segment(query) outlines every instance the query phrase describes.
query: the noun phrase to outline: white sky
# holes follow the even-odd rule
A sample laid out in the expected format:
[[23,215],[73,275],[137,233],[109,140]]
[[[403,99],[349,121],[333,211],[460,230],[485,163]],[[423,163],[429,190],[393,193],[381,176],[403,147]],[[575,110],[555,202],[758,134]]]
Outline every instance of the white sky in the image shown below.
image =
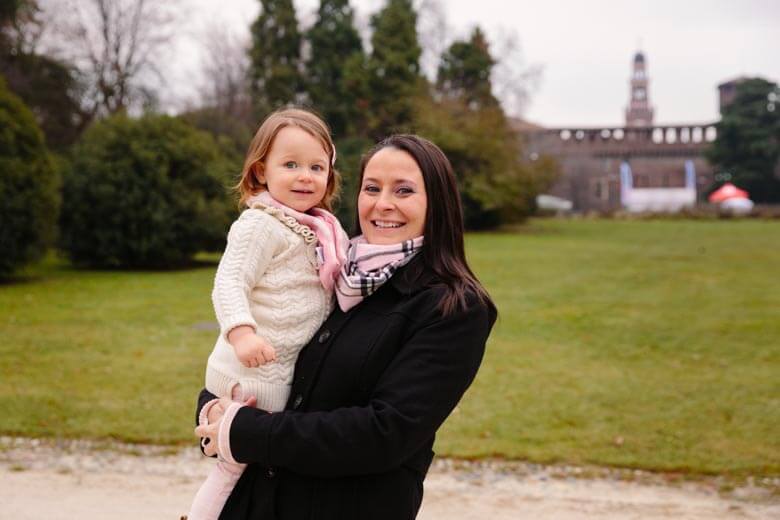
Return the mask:
[[[780,80],[780,0],[516,0],[438,0],[446,17],[450,38],[464,38],[476,23],[486,31],[491,42],[498,42],[502,35],[514,32],[522,46],[522,61],[518,68],[537,65],[542,67],[541,77],[523,115],[527,119],[548,126],[579,125],[618,125],[623,123],[623,112],[628,100],[628,81],[633,55],[640,45],[646,56],[650,82],[649,93],[658,123],[708,122],[718,119],[716,84],[740,75],[759,75],[774,81]],[[187,7],[188,15],[182,25],[171,72],[182,96],[191,95],[186,86],[197,82],[202,44],[199,36],[215,25],[227,27],[237,35],[248,35],[248,28],[259,12],[259,0],[181,0]],[[384,4],[384,0],[352,0],[359,22],[366,27],[369,16]],[[299,20],[312,23],[319,0],[294,0]]]

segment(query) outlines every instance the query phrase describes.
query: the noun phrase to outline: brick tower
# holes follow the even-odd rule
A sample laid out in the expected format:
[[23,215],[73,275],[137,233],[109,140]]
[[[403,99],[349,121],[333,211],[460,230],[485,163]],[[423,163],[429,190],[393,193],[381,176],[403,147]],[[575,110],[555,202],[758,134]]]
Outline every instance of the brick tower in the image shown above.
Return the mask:
[[626,110],[626,127],[639,127],[652,126],[653,122],[653,110],[649,104],[648,83],[644,54],[640,51],[635,54],[633,62],[633,69],[630,81],[630,99],[628,108]]

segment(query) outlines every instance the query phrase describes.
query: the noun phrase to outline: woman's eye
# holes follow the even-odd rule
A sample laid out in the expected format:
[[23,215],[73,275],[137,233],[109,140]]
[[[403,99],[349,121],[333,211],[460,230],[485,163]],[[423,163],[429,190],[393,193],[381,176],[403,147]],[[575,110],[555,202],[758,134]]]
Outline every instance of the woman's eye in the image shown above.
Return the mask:
[[403,195],[411,194],[414,193],[413,189],[411,188],[402,186],[397,189],[397,193]]
[[363,191],[371,193],[375,193],[379,192],[379,188],[377,186],[371,185],[366,185],[365,187],[364,185]]
[[284,166],[287,168],[295,168],[297,167],[297,163],[293,161],[287,161]]

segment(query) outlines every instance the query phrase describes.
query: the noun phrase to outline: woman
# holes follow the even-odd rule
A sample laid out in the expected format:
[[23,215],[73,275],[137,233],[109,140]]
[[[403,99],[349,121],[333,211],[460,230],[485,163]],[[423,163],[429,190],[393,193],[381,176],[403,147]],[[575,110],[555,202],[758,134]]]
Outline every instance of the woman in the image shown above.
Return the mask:
[[[413,135],[393,135],[368,152],[361,162],[357,222],[363,236],[353,240],[336,292],[340,303],[298,357],[291,394],[285,411],[272,414],[247,406],[226,402],[224,416],[209,414],[210,424],[195,429],[205,440],[205,453],[249,464],[223,509],[220,519],[414,519],[421,505],[424,479],[433,456],[432,448],[436,432],[475,377],[497,310],[467,265],[464,252],[462,211],[451,165],[441,150],[429,141]],[[199,410],[214,397],[204,390],[199,399]]]

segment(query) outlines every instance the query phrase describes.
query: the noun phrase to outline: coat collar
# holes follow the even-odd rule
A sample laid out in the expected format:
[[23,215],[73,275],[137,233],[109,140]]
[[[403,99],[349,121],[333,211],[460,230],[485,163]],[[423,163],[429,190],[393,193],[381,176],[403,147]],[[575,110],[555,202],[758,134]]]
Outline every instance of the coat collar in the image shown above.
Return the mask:
[[393,275],[389,281],[392,286],[401,294],[409,295],[419,291],[428,286],[435,280],[435,273],[425,264],[421,253],[418,254],[407,264],[401,268]]

